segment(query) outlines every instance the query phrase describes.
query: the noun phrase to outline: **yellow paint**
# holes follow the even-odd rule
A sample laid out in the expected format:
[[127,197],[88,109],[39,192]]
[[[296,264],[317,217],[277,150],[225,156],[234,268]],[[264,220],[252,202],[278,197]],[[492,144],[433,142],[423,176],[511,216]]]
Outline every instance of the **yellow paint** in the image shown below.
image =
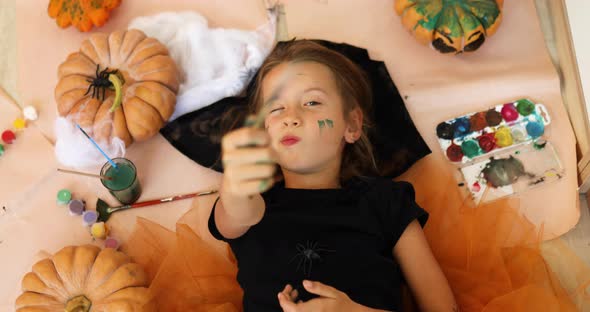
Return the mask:
[[513,140],[510,129],[507,127],[501,127],[495,132],[496,144],[500,147],[505,147],[509,146],[513,144]]
[[26,122],[25,120],[21,118],[18,118],[14,120],[13,125],[16,130],[21,130],[25,128],[26,126]]
[[91,228],[91,234],[94,238],[99,239],[104,239],[107,237],[108,233],[108,228],[104,222],[97,222],[99,223],[94,223]]

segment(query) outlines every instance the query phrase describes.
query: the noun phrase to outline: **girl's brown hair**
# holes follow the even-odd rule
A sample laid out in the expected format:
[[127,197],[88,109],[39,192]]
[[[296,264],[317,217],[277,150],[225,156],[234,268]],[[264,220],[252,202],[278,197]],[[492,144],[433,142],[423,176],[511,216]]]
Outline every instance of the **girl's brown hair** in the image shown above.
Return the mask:
[[354,144],[346,144],[343,153],[340,174],[340,179],[344,182],[355,176],[371,175],[377,172],[372,146],[368,138],[367,132],[371,124],[369,118],[372,107],[372,94],[369,82],[365,72],[349,59],[343,55],[310,40],[291,40],[293,41],[279,43],[263,63],[255,79],[249,105],[250,113],[255,113],[260,107],[262,103],[262,81],[271,70],[280,64],[288,62],[315,62],[328,67],[332,72],[344,104],[343,110],[345,119],[348,120],[350,112],[357,107],[363,112],[362,133],[359,139]]

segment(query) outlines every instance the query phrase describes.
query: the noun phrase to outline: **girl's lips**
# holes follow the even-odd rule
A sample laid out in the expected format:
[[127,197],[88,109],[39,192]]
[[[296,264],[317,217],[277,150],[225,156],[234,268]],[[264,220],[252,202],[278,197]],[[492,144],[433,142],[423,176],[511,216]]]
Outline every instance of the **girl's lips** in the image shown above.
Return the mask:
[[282,138],[280,142],[282,142],[280,143],[286,146],[290,146],[293,145],[297,143],[301,140],[299,137],[293,136],[286,136]]

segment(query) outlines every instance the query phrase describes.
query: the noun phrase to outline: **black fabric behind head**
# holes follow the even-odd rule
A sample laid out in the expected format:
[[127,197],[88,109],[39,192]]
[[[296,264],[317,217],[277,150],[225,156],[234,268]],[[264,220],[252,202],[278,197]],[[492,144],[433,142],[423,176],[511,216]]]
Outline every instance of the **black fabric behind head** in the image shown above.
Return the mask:
[[[373,113],[371,117],[374,126],[369,133],[380,175],[391,177],[397,176],[404,172],[414,163],[431,152],[417,130],[409,115],[402,99],[383,62],[370,60],[367,50],[346,44],[340,44],[322,40],[312,40],[326,47],[341,53],[365,70],[372,86],[373,96]],[[201,165],[222,172],[220,144],[223,130],[242,126],[247,110],[247,97],[228,97],[198,110],[182,116],[170,123],[160,130],[161,134],[176,148],[182,153]],[[244,93],[249,94],[253,87],[254,78]],[[232,119],[222,118],[226,111]]]

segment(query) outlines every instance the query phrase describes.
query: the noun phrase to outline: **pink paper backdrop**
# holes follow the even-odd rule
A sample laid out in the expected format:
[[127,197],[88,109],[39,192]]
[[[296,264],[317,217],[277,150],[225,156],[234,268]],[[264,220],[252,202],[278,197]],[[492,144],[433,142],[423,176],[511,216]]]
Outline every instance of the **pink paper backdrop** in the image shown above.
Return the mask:
[[[523,97],[529,97],[547,106],[554,120],[546,133],[558,151],[566,171],[566,177],[557,183],[538,188],[521,194],[521,212],[534,222],[545,226],[545,240],[565,233],[575,225],[579,217],[576,174],[575,139],[561,100],[558,77],[547,54],[532,0],[505,1],[504,21],[498,31],[475,53],[456,56],[441,55],[427,47],[419,45],[402,26],[394,12],[392,0],[285,0],[289,34],[301,38],[316,38],[347,43],[367,48],[373,58],[384,60],[402,96],[407,96],[406,105],[420,132],[434,153],[422,161],[433,163],[433,175],[442,155],[437,143],[434,129],[440,121]],[[0,271],[0,311],[11,310],[20,287],[20,280],[40,256],[39,251],[53,253],[66,245],[92,242],[87,230],[82,227],[80,218],[69,216],[65,208],[54,203],[56,192],[62,188],[72,189],[75,198],[84,199],[93,210],[97,195],[113,204],[113,200],[96,179],[57,173],[51,144],[42,135],[54,140],[53,123],[56,113],[53,91],[57,81],[57,67],[88,35],[72,28],[60,30],[46,12],[48,0],[18,0],[17,5],[17,37],[18,87],[21,104],[37,103],[41,118],[27,129],[11,149],[17,150],[0,158],[0,169],[4,181],[0,190],[0,201],[10,203],[9,212],[0,215],[0,251],[3,261]],[[127,156],[136,163],[144,190],[141,200],[212,188],[220,182],[220,175],[200,166],[183,156],[158,135],[149,141],[132,145]],[[108,32],[125,27],[134,17],[175,10],[194,10],[204,15],[213,26],[252,29],[266,21],[263,1],[255,0],[237,1],[125,0],[100,31]],[[111,222],[113,234],[124,240],[132,229],[136,216],[142,216],[172,228],[177,219],[191,206],[190,200],[121,213],[114,216]],[[9,124],[19,112],[0,102],[0,125]]]

